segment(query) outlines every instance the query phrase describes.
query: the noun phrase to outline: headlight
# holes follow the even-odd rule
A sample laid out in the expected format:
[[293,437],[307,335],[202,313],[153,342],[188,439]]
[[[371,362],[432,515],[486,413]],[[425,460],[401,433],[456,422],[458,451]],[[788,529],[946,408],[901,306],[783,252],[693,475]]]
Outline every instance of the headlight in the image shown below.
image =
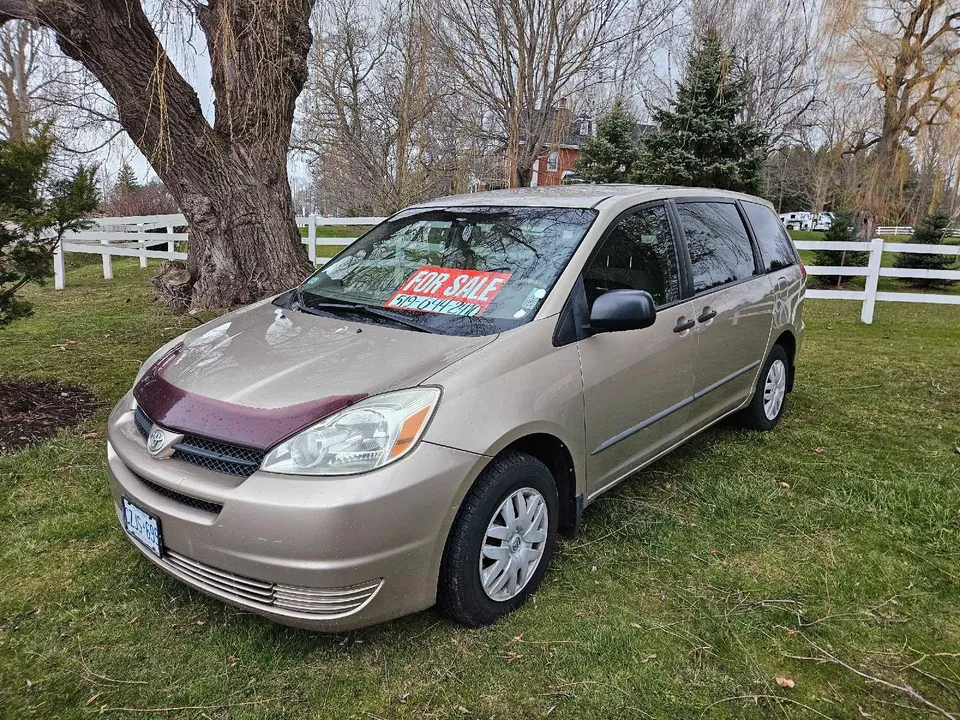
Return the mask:
[[440,396],[439,388],[424,387],[387,393],[363,400],[325,419],[274,448],[263,461],[261,469],[273,473],[304,475],[341,475],[362,473],[381,467],[402,457],[415,447],[437,406]]

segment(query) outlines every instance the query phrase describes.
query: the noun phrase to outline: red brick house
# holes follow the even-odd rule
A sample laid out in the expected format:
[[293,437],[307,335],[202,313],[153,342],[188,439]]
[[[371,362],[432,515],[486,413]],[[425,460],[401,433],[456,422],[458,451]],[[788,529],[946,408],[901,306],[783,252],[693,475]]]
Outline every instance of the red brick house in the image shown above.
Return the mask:
[[[576,114],[567,107],[565,100],[561,100],[559,106],[548,110],[550,126],[557,128],[557,140],[547,144],[542,155],[538,158],[532,169],[531,186],[545,186],[577,183],[582,181],[574,172],[581,148],[596,134],[596,124],[592,116],[584,114]],[[498,177],[489,176],[477,179],[472,186],[474,192],[508,187],[502,175]],[[638,124],[637,130],[642,135],[655,129],[654,125]],[[502,147],[497,154],[499,168],[502,172],[504,151]],[[515,178],[511,177],[509,181],[509,187],[515,187]]]
[[[585,115],[576,115],[566,105],[566,100],[561,100],[560,105],[547,111],[551,117],[550,124],[559,129],[557,141],[548,144],[543,153],[538,159],[532,170],[531,186],[558,185],[573,176],[580,147],[588,141],[595,133],[595,123],[592,117]],[[506,187],[503,177],[480,177],[473,185],[474,190],[481,191]],[[502,171],[503,152],[502,147],[498,154]],[[515,179],[511,177],[509,187],[515,187]],[[525,143],[521,138],[520,143]]]
[[549,144],[534,165],[531,180],[531,186],[559,185],[574,175],[576,163],[581,147],[592,138],[595,132],[595,123],[592,117],[585,115],[576,115],[566,107],[566,101],[561,99],[560,106],[549,111],[554,116],[552,123],[554,127],[560,128],[560,136],[557,142]]

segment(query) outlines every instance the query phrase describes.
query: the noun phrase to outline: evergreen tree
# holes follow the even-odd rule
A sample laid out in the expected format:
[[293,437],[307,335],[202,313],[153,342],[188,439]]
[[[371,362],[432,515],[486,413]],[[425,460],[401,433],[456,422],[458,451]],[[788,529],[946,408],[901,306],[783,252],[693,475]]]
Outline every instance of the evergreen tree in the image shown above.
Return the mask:
[[[941,213],[935,213],[925,216],[915,229],[910,242],[918,244],[942,244],[950,223],[950,217]],[[957,256],[935,255],[908,253],[898,253],[895,259],[895,267],[903,269],[915,269],[948,270]],[[953,285],[956,281],[942,279],[910,278],[904,280],[910,285],[917,288],[928,288],[943,287]]]
[[613,183],[628,182],[631,177],[638,154],[638,143],[637,120],[621,100],[617,100],[609,113],[600,118],[597,124],[597,134],[581,147],[576,166],[576,173],[587,182],[602,183]]
[[[823,242],[861,242],[856,215],[846,212],[837,212],[829,229],[824,233]],[[845,267],[866,266],[869,260],[869,253],[865,251],[821,250],[814,251],[815,265],[820,266],[841,266]],[[821,285],[841,285],[844,276],[827,276],[820,275],[814,276]]]
[[137,180],[133,169],[129,163],[124,161],[120,169],[116,183],[113,189],[113,193],[117,195],[139,191],[141,187]]
[[0,140],[0,328],[31,313],[31,304],[16,295],[27,283],[42,283],[52,272],[53,252],[65,233],[90,226],[83,218],[95,209],[98,201],[94,182],[95,168],[80,167],[70,178],[51,179],[49,173],[53,138],[42,130],[26,140]]
[[669,109],[656,109],[653,116],[659,129],[642,137],[642,147],[636,178],[639,182],[709,187],[740,191],[759,195],[762,191],[767,138],[755,123],[742,120],[748,89],[747,79],[736,73],[718,30],[710,27],[692,46],[688,58],[686,74]]

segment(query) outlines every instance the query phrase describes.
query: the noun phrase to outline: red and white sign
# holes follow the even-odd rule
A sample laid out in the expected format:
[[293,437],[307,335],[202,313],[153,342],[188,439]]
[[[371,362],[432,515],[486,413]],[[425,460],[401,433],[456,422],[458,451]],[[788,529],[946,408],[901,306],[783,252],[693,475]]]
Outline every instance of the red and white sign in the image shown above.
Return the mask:
[[470,316],[481,315],[510,278],[511,273],[490,272],[430,266],[422,266],[411,275],[387,301],[384,307],[424,312]]

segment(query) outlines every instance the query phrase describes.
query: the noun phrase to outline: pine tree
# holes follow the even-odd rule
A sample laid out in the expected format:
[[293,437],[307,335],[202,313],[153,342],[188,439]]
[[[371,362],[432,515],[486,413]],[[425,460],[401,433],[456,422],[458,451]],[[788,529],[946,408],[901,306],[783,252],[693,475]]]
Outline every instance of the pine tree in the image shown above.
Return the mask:
[[[824,234],[823,241],[828,242],[861,242],[856,215],[848,212],[836,212],[832,224]],[[869,253],[865,251],[821,250],[814,251],[815,265],[820,266],[841,266],[845,267],[860,266],[867,266],[869,258]],[[817,275],[816,278],[821,285],[841,285],[844,276],[829,276]]]
[[129,163],[124,161],[120,169],[116,183],[112,192],[117,195],[125,193],[139,191],[141,187],[137,180],[133,169]]
[[66,232],[84,229],[91,224],[83,218],[96,208],[98,200],[95,183],[95,168],[80,167],[68,178],[51,179],[51,155],[54,139],[42,128],[25,140],[0,140],[0,329],[15,320],[32,314],[31,304],[17,294],[28,283],[42,283],[52,272],[54,250]]
[[718,30],[709,27],[694,43],[689,53],[686,74],[669,109],[659,108],[652,114],[659,129],[644,136],[636,179],[641,182],[709,187],[761,194],[767,138],[755,123],[742,120],[748,89],[747,79],[735,72]]
[[[925,216],[915,229],[910,242],[917,244],[942,244],[950,223],[950,217],[941,213],[935,213]],[[895,267],[902,269],[915,269],[948,270],[955,260],[955,256],[908,253],[898,253],[895,259]],[[904,280],[910,285],[917,288],[932,288],[949,286],[957,282],[943,279],[910,278]]]
[[576,166],[576,173],[587,182],[602,183],[617,183],[630,181],[638,154],[638,137],[636,117],[629,111],[621,100],[617,100],[609,113],[600,118],[597,123],[597,134],[581,147]]

